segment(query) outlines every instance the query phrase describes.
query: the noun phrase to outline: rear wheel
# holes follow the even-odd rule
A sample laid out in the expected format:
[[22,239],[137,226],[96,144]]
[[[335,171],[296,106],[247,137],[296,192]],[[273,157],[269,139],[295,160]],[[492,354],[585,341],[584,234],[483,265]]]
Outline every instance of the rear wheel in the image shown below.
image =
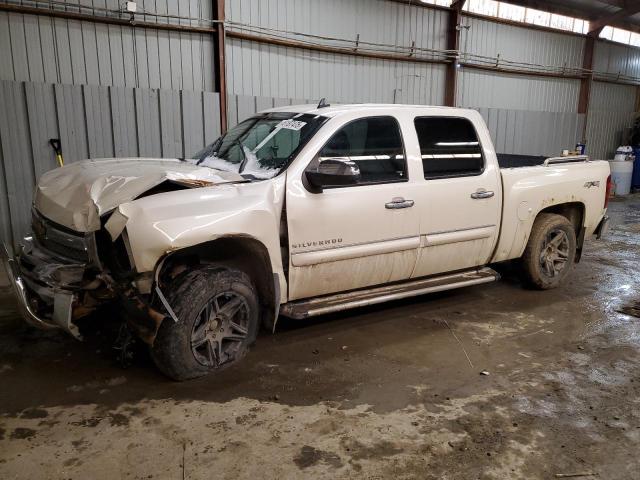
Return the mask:
[[574,227],[565,216],[554,214],[540,214],[535,220],[530,237],[522,258],[523,275],[528,284],[537,289],[549,289],[557,287],[567,276],[574,262],[576,251],[576,236]]
[[164,374],[176,380],[185,380],[198,377],[233,364],[244,356],[256,338],[259,322],[259,304],[256,292],[248,276],[240,271],[207,266],[192,271],[183,276],[168,289],[167,297],[178,319],[178,323],[168,318],[162,323],[151,351],[155,363]]

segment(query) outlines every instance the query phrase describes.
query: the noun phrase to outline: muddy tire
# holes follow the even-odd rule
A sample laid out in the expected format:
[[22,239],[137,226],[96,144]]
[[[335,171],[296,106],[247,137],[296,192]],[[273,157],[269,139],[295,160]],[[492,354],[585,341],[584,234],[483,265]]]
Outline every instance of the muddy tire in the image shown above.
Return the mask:
[[244,357],[250,345],[254,343],[259,326],[259,303],[255,288],[247,275],[237,270],[211,266],[206,266],[191,271],[177,279],[165,292],[167,299],[178,319],[178,323],[168,318],[161,325],[150,353],[159,370],[172,379],[180,381],[196,378],[227,367]]
[[547,213],[538,215],[533,225],[531,235],[528,242],[521,260],[523,277],[528,286],[541,290],[555,288],[561,284],[572,268],[576,253],[576,234],[573,226],[566,217],[560,215]]

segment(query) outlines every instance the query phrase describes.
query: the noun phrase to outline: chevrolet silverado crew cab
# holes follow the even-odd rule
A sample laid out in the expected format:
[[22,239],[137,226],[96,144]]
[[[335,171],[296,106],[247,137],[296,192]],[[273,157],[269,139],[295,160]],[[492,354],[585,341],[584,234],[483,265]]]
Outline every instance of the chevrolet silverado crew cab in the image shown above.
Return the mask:
[[119,302],[125,327],[149,345],[154,362],[168,377],[183,380],[215,371],[242,358],[262,327],[273,330],[279,314],[297,319],[426,293],[495,281],[499,275],[487,265],[518,258],[525,280],[537,289],[558,287],[579,259],[584,240],[595,233],[599,237],[607,227],[608,163],[581,157],[560,158],[497,156],[486,125],[477,111],[453,108],[391,105],[327,105],[291,106],[264,111],[238,124],[191,159],[106,159],[77,162],[49,172],[40,177],[34,196],[31,233],[17,253],[7,251],[4,259],[26,321],[43,328],[61,328],[81,338],[77,321],[108,302]]

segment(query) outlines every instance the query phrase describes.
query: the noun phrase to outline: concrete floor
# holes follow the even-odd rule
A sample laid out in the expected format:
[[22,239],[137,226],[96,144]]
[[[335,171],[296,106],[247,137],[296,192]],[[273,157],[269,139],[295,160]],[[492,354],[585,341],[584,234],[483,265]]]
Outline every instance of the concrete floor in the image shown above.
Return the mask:
[[508,268],[501,282],[368,308],[301,323],[283,321],[276,335],[263,335],[249,356],[239,365],[216,376],[181,384],[170,382],[157,373],[146,356],[140,355],[127,371],[115,366],[111,351],[97,340],[80,343],[62,334],[37,332],[21,324],[6,286],[0,293],[0,478],[177,478],[324,478],[521,479],[556,478],[556,474],[594,473],[603,479],[640,479],[640,319],[618,312],[640,298],[640,195],[611,203],[614,228],[606,241],[589,240],[583,258],[564,287],[546,292],[523,290]]

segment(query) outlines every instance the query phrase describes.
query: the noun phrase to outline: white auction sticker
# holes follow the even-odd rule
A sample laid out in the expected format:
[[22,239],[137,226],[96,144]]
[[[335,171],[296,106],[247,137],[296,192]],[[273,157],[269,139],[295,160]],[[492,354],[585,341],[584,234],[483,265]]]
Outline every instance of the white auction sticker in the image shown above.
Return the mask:
[[294,120],[288,119],[290,120],[284,120],[280,122],[277,126],[277,128],[281,128],[286,129],[295,130],[297,131],[303,128],[306,124],[306,122],[305,122]]

